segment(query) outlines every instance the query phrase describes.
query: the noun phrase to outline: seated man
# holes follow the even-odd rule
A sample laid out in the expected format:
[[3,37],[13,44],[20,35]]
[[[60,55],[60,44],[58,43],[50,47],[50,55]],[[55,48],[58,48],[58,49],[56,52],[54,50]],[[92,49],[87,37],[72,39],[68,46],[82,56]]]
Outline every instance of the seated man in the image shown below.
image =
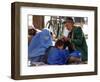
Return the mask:
[[68,52],[70,51],[63,49],[64,42],[61,40],[57,40],[57,42],[56,42],[54,47],[50,47],[46,55],[47,55],[47,64],[52,65],[58,65],[71,64],[79,64],[81,61],[81,55],[79,51],[76,51],[76,50],[71,53]]
[[49,46],[52,46],[52,40],[51,35],[49,31],[45,29],[42,30],[42,31],[38,33],[33,37],[32,38],[32,39],[28,47],[28,57],[31,64],[33,63],[31,62],[43,62],[44,61],[44,57],[45,51]]

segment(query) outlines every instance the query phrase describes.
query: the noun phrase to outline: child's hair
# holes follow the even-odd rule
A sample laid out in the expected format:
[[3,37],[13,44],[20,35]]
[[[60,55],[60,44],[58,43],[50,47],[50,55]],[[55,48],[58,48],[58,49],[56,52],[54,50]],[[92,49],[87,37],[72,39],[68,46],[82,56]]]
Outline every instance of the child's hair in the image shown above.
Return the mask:
[[55,47],[62,46],[64,45],[64,41],[59,39],[58,39],[56,43],[55,42]]

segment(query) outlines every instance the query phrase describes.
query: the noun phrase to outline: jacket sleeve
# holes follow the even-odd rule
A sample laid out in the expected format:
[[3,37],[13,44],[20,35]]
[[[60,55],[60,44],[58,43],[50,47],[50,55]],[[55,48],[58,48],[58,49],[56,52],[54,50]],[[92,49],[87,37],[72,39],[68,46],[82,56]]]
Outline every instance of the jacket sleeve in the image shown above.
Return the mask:
[[74,31],[73,36],[72,40],[71,38],[71,43],[75,45],[81,46],[83,41],[83,37],[84,37],[81,27],[76,27],[78,28]]

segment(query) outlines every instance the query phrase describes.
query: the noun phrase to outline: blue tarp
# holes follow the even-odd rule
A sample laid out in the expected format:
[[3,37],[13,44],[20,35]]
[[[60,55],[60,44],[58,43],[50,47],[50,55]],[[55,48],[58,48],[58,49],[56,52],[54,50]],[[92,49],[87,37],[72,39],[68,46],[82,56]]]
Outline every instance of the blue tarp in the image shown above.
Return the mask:
[[36,57],[40,56],[45,54],[45,50],[50,46],[52,46],[52,40],[50,32],[46,29],[43,29],[42,32],[37,33],[36,35],[32,37],[32,39],[28,47],[28,56],[29,58]]
[[69,55],[77,58],[81,58],[81,52],[77,50],[74,51]]

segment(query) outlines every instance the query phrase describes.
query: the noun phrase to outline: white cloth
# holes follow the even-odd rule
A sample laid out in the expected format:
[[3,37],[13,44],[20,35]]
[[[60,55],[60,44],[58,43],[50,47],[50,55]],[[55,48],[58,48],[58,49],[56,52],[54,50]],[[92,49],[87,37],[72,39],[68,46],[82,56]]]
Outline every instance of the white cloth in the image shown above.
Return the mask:
[[63,36],[68,37],[68,35],[70,31],[68,30],[64,27]]

